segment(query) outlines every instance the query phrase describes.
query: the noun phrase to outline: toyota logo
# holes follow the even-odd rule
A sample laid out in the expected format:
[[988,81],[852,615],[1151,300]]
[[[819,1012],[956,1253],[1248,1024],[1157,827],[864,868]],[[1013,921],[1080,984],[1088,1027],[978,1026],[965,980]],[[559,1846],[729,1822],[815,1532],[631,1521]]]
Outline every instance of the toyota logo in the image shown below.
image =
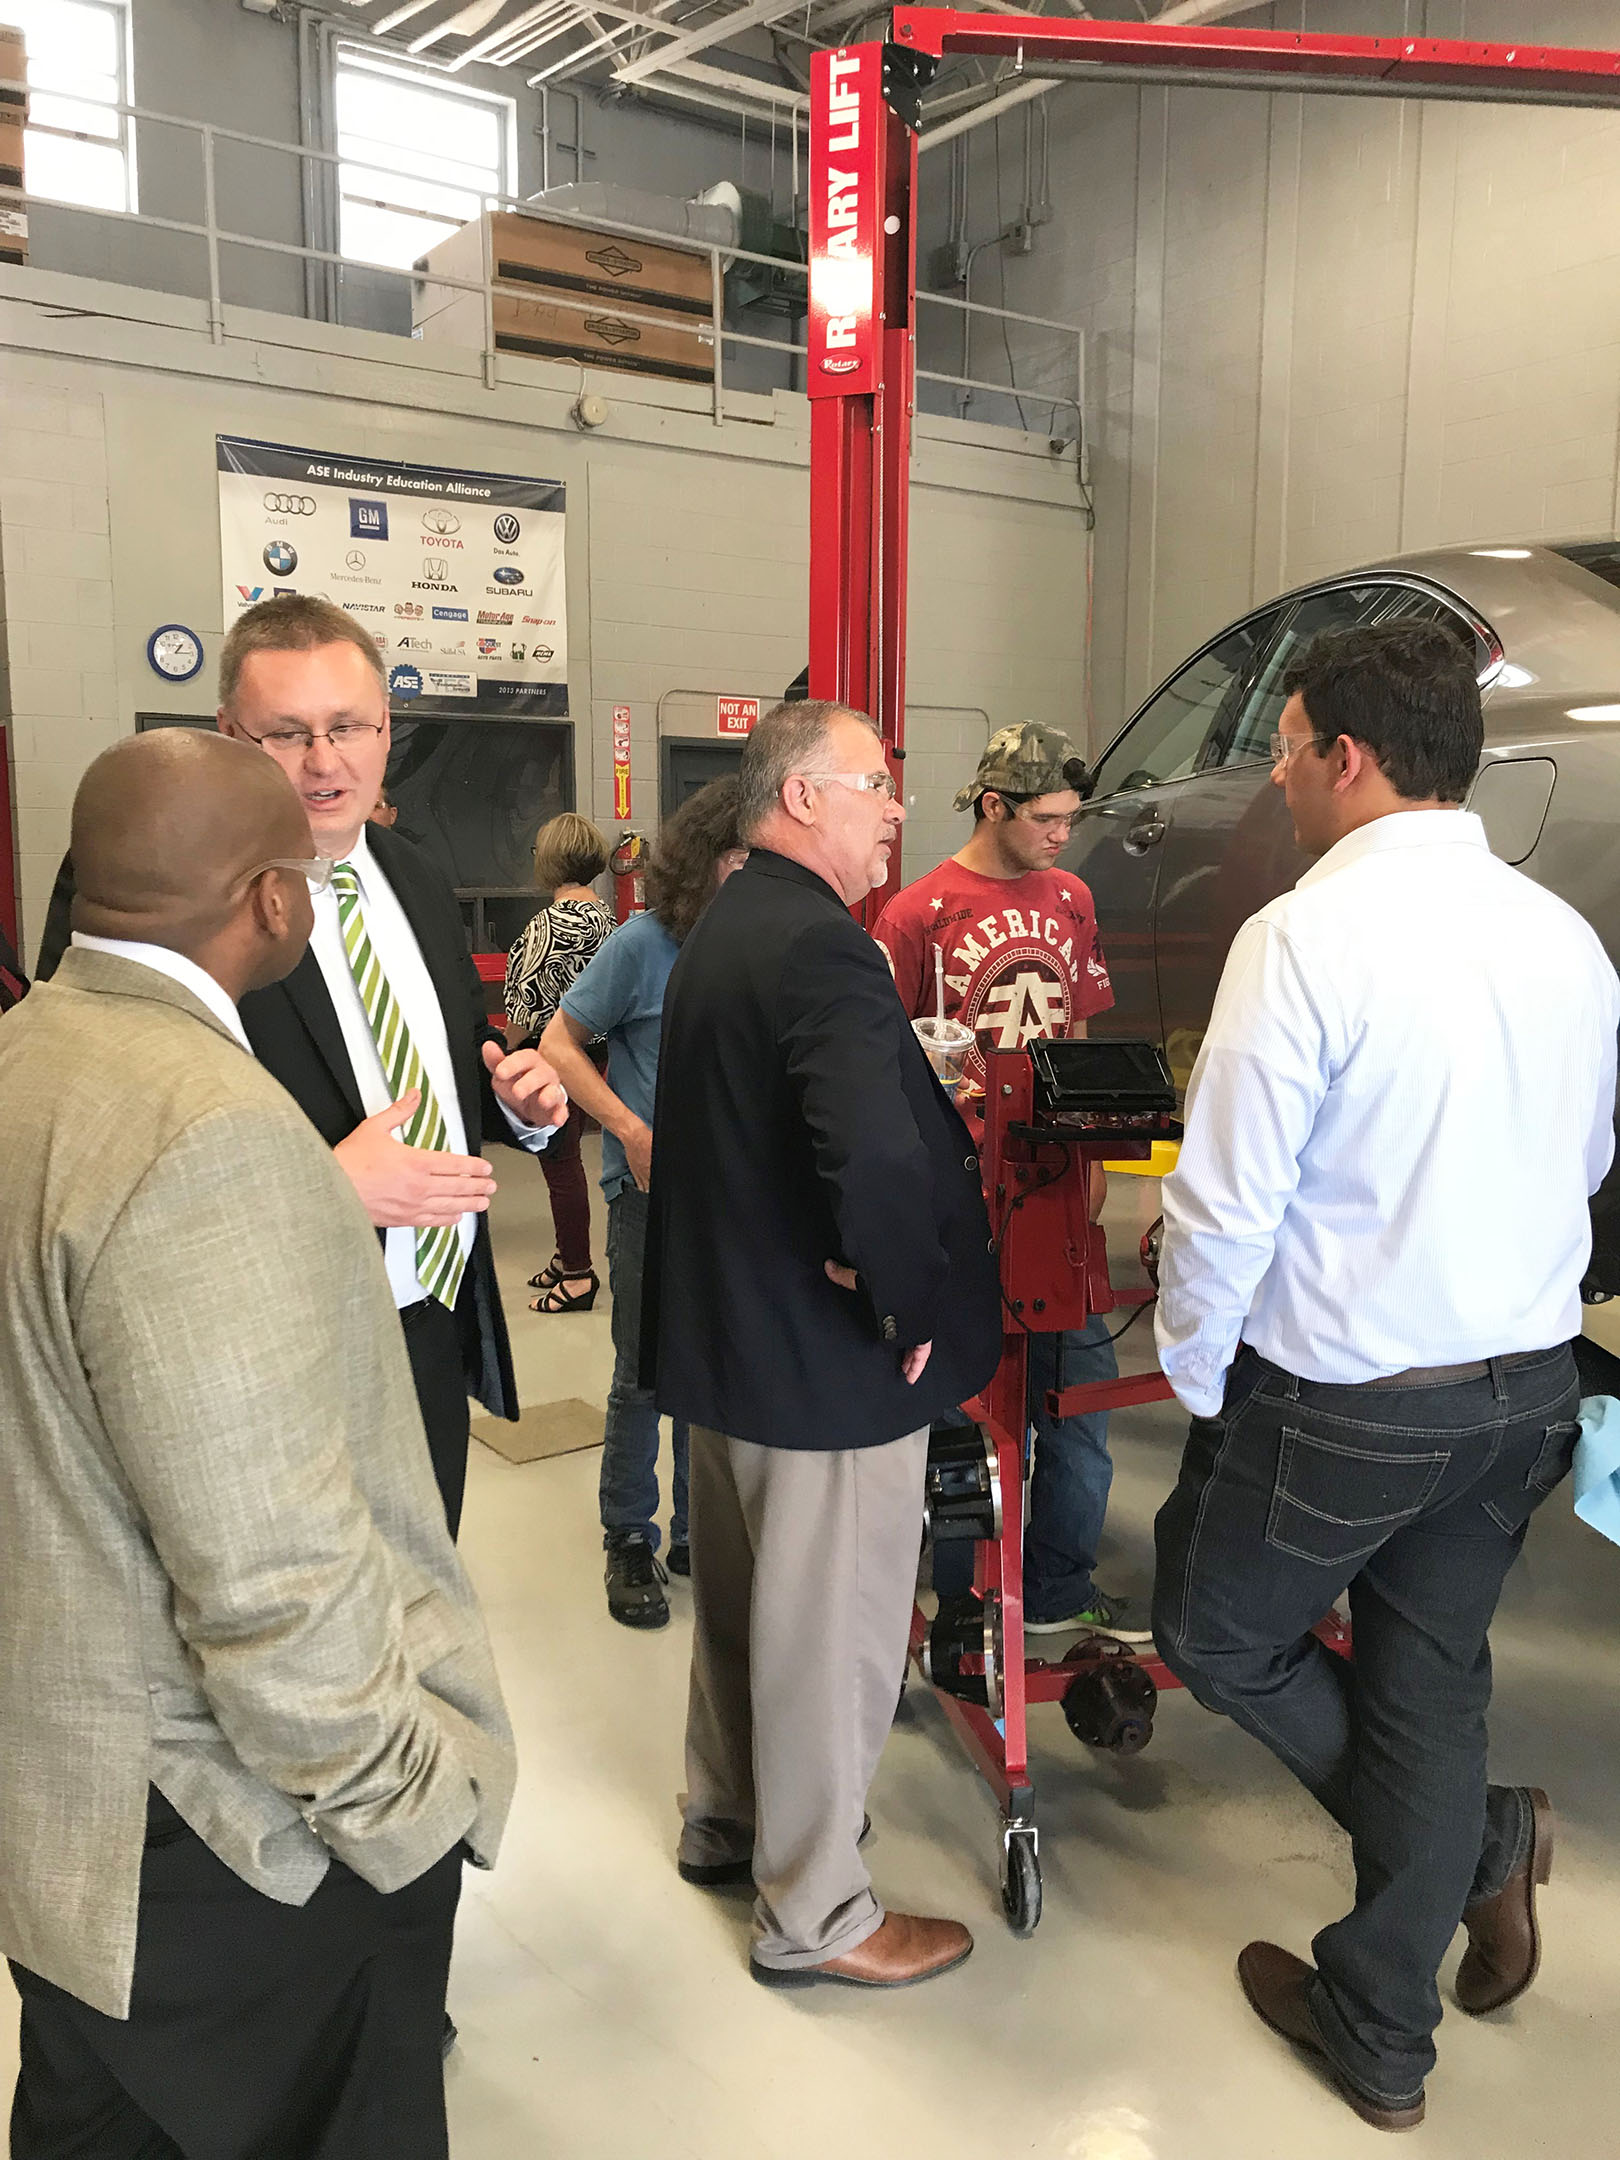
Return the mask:
[[308,516],[314,514],[317,506],[315,499],[306,495],[296,495],[281,493],[267,493],[263,498],[264,509],[267,513],[283,515]]
[[453,535],[460,531],[459,521],[448,509],[441,507],[431,507],[423,513],[422,523],[425,529],[441,537]]

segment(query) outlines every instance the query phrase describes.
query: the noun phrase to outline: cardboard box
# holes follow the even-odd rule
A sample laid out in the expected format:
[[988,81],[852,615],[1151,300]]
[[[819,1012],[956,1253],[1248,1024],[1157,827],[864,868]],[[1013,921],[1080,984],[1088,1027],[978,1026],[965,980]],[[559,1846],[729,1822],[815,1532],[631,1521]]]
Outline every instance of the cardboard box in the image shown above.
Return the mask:
[[23,31],[17,28],[0,25],[0,103],[21,104],[26,103],[26,51]]
[[[506,211],[489,218],[491,259],[497,279],[557,292],[612,299],[639,311],[665,311],[692,319],[711,319],[710,269],[708,256]],[[483,242],[480,222],[475,220],[422,257],[415,268],[477,280],[483,276]],[[428,312],[435,306],[429,287]]]
[[27,230],[27,213],[20,208],[0,201],[0,263],[26,264],[28,259]]
[[[23,186],[24,140],[23,111],[21,107],[0,105],[0,184],[15,187]],[[0,206],[4,206],[5,199],[0,197]]]

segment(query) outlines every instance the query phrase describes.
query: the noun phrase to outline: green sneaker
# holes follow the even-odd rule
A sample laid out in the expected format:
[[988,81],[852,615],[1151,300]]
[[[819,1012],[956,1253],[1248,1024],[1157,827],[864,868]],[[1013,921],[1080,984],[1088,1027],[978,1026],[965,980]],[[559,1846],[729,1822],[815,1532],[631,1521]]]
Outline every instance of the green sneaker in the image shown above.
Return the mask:
[[1026,1611],[1024,1625],[1026,1635],[1089,1632],[1108,1636],[1125,1644],[1148,1645],[1153,1639],[1151,1628],[1140,1625],[1130,1613],[1130,1599],[1106,1594],[1094,1586],[1084,1606],[1067,1605],[1063,1612],[1047,1617]]

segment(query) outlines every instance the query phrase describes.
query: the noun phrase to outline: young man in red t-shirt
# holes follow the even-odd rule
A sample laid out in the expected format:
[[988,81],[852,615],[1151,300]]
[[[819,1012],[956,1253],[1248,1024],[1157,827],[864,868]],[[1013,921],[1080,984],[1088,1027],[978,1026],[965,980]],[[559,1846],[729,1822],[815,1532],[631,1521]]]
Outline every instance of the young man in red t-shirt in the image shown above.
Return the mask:
[[[1093,898],[1082,880],[1054,868],[1080,805],[1081,761],[1062,732],[1026,723],[994,734],[972,782],[955,797],[957,810],[974,809],[974,833],[958,853],[897,895],[875,926],[906,1009],[914,1019],[937,1011],[935,952],[944,954],[945,1017],[959,1020],[976,1034],[957,1102],[971,1118],[985,1086],[984,1047],[1016,1048],[1038,1037],[1083,1034],[1088,1017],[1113,1005],[1111,982],[1097,940]],[[1092,1575],[1112,1477],[1105,1411],[1054,1421],[1043,1408],[1048,1388],[1116,1377],[1117,1367],[1106,1321],[1096,1314],[1083,1330],[1035,1336],[1030,1347],[1030,1416],[1036,1430],[1030,1518],[1024,1557],[1025,1627],[1035,1633],[1088,1629],[1133,1643],[1152,1639],[1121,1598],[1102,1592]],[[946,1545],[935,1554],[935,1586],[943,1598],[971,1587],[967,1546]],[[1094,1214],[1104,1197],[1100,1170],[1092,1194]]]

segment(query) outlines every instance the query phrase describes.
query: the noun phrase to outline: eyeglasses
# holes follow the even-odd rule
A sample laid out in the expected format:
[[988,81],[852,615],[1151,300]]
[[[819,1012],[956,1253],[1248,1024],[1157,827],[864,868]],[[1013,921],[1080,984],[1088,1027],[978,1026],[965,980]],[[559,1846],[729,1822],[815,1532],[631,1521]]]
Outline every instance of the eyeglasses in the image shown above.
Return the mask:
[[306,859],[277,858],[267,860],[245,873],[236,881],[239,887],[248,883],[268,870],[278,869],[300,874],[306,879],[312,893],[317,894],[326,890],[330,884],[336,867],[334,859],[321,855]]
[[1028,814],[1019,809],[1014,814],[1017,819],[1043,831],[1069,831],[1073,825],[1075,813],[1048,813]]
[[857,773],[844,772],[808,773],[801,776],[818,784],[831,781],[861,792],[871,792],[893,799],[897,794],[897,784],[892,774],[886,770],[879,772]]
[[1286,766],[1293,756],[1303,750],[1315,747],[1314,737],[1290,738],[1279,732],[1274,732],[1270,738],[1270,751],[1273,764]]
[[367,739],[380,736],[385,723],[341,722],[321,733],[305,728],[272,729],[258,736],[242,730],[246,739],[273,752],[290,752],[307,753],[317,741],[325,742],[338,751],[360,748]]

